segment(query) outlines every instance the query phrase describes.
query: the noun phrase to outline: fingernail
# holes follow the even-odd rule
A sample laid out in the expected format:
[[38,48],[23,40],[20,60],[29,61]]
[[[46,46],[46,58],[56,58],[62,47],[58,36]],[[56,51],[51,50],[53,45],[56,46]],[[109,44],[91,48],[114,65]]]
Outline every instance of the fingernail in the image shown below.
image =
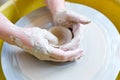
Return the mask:
[[91,20],[88,20],[87,23],[91,23]]
[[90,21],[85,21],[87,22],[83,22],[83,24],[88,24],[92,22]]
[[79,57],[76,58],[76,60],[79,60],[83,55],[84,54],[80,54]]

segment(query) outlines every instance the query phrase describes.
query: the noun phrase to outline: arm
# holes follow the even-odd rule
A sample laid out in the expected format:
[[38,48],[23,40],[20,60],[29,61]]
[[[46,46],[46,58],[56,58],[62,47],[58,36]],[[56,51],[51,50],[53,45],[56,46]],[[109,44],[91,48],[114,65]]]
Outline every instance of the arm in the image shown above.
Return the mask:
[[65,0],[46,0],[46,3],[48,8],[52,14],[55,26],[56,25],[58,25],[68,27],[73,27],[75,23],[76,24],[81,23],[82,24],[86,24],[90,23],[90,20],[87,18],[79,14],[75,13],[71,11],[68,11],[65,4]]
[[3,17],[5,16],[0,13],[0,38],[9,43],[13,44],[13,43],[10,38],[11,35],[15,34],[15,33],[12,28],[14,25],[15,24],[13,24],[5,17]]
[[65,5],[65,1],[63,0],[46,0],[46,3],[49,9],[53,15],[60,11],[65,11],[66,9]]
[[29,38],[28,40],[23,31],[25,29],[18,27],[8,20],[4,15],[0,13],[0,39],[2,39],[7,42],[11,44],[16,45],[20,47],[21,47],[19,43],[19,40],[21,40],[21,42],[27,46],[31,47],[31,45],[29,41]]

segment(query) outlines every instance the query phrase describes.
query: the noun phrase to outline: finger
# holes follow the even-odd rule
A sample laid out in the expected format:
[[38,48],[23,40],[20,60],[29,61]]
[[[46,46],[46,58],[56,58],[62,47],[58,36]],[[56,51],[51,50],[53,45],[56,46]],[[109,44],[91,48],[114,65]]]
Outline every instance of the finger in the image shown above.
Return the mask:
[[84,16],[73,13],[69,14],[68,15],[68,20],[78,23],[85,24],[87,24],[91,22],[88,18],[84,17]]
[[62,50],[71,50],[76,48],[79,47],[80,43],[80,38],[81,40],[80,36],[81,37],[80,27],[79,23],[77,26],[76,24],[73,28],[73,31],[74,37],[70,42],[60,47]]
[[60,47],[60,49],[65,51],[72,50],[78,48],[80,44],[78,40],[77,42],[74,38],[72,41]]
[[74,38],[72,39],[77,39],[78,41],[82,39],[83,39],[84,33],[86,29],[86,25],[79,24],[75,24],[77,25],[74,25],[73,30]]
[[75,38],[77,36],[80,35],[81,31],[81,25],[80,24],[77,24],[73,25],[73,30],[72,31],[74,35]]
[[42,30],[44,31],[43,36],[44,34],[44,38],[46,38],[50,44],[55,44],[53,45],[58,44],[58,40],[57,37],[50,32],[46,30]]
[[78,60],[84,55],[82,50],[81,54],[78,55],[75,59],[76,60]]
[[62,61],[70,61],[76,58],[78,54],[81,54],[81,50],[79,48],[74,50],[66,51],[61,50],[56,48],[52,48],[50,54],[50,56]]
[[70,28],[72,28],[74,24],[77,24],[75,22],[71,21],[67,21],[65,22],[64,22],[63,26]]
[[68,60],[72,61],[76,60],[81,57],[82,57],[83,53],[83,49],[82,51],[80,48],[76,48],[80,50],[79,53],[75,54],[74,56],[70,55],[68,58]]
[[61,62],[65,62],[70,61],[79,60],[83,55],[83,51],[81,51],[80,54],[79,53],[76,57],[72,57],[66,60],[62,60],[58,59],[55,58],[50,56],[50,57],[46,59],[44,59],[48,61]]

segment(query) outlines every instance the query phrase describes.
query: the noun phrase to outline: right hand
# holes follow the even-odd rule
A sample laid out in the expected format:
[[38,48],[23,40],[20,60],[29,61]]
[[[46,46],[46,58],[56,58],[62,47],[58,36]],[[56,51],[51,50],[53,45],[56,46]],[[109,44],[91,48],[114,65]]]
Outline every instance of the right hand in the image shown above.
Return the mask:
[[68,50],[72,50],[79,47],[81,39],[82,39],[83,34],[85,30],[85,26],[83,25],[88,24],[91,22],[89,19],[82,15],[74,12],[73,11],[63,10],[59,10],[61,11],[57,10],[59,11],[53,14],[53,18],[54,24],[58,26],[62,26],[66,27],[71,28],[73,35],[73,39],[68,43],[62,46],[61,45],[61,49],[67,51]]
[[32,28],[22,28],[18,30],[20,30],[19,33],[20,31],[19,35],[17,32],[15,36],[11,38],[14,43],[18,46],[22,48],[22,49],[36,57],[41,60],[57,61],[58,62],[72,61],[80,58],[82,54],[82,52],[79,48],[72,50],[66,51],[56,48],[52,47],[50,44],[50,43],[55,44],[59,43],[58,42],[57,38],[49,32],[47,30],[38,28],[36,27]]

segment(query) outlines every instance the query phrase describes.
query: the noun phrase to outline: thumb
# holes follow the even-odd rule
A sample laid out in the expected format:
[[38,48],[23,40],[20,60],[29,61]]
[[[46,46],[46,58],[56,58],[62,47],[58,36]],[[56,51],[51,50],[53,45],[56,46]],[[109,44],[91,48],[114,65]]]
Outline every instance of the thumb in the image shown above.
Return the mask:
[[45,38],[46,38],[50,44],[58,44],[58,40],[57,37],[50,32],[46,30],[43,30],[44,39]]

